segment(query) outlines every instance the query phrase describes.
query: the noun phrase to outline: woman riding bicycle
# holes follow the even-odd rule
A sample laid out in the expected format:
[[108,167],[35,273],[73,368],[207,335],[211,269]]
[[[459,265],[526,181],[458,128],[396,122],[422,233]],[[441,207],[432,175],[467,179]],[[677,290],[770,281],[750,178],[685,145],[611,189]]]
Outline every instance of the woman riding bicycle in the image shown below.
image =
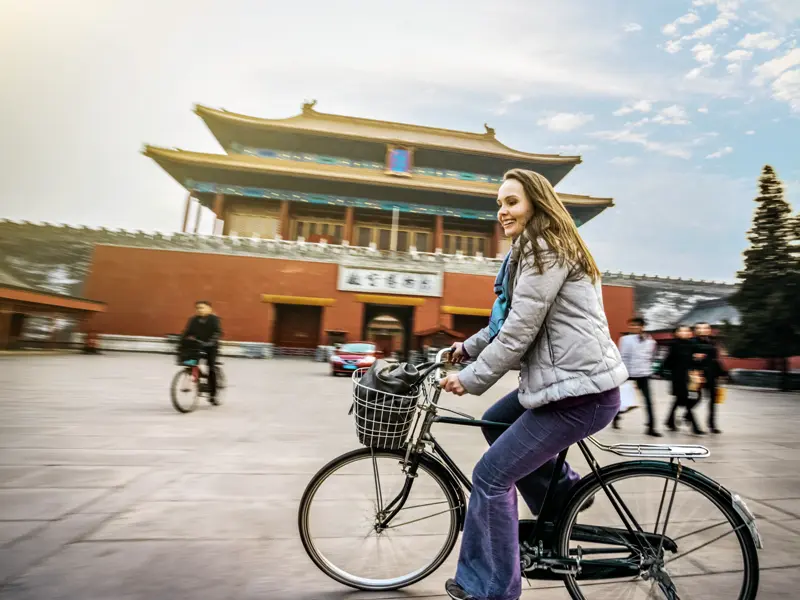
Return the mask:
[[[487,411],[483,419],[514,424],[500,435],[485,429],[484,433],[490,447],[473,470],[473,489],[468,506],[456,576],[445,584],[448,595],[455,600],[518,600],[521,590],[516,486],[531,510],[537,515],[559,452],[609,425],[619,410],[619,385],[629,378],[616,346],[611,339],[602,299],[599,270],[569,214],[549,182],[536,172],[516,169],[506,173],[498,194],[498,219],[506,236],[513,239],[512,247],[503,262],[495,284],[496,299],[488,326],[453,349],[453,362],[475,359],[474,363],[441,381],[446,392],[481,395],[509,371],[520,367],[519,389],[508,394]],[[579,477],[565,462],[556,496],[566,495]]]

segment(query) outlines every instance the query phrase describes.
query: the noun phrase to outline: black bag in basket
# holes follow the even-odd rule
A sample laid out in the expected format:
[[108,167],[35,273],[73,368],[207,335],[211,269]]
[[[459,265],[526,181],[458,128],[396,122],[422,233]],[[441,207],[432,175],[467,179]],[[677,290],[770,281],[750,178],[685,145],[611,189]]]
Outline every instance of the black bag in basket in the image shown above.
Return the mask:
[[359,442],[370,447],[386,447],[397,448],[403,445],[404,439],[399,439],[398,434],[411,417],[410,410],[416,406],[418,387],[422,374],[415,366],[407,363],[392,363],[379,358],[364,374],[355,387],[355,395],[358,400],[351,406],[350,413],[355,409],[357,422],[371,431],[358,430]]

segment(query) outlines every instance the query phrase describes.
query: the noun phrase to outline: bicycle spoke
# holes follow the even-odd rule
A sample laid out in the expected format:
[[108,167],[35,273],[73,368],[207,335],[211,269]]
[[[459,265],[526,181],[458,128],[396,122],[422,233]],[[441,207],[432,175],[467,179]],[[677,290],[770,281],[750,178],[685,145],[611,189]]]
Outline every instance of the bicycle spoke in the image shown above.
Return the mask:
[[376,490],[376,496],[378,504],[378,512],[381,513],[383,512],[383,506],[382,493],[380,483],[380,477],[379,470],[377,465],[376,456],[374,451],[375,450],[371,451],[373,472]]
[[723,526],[728,523],[724,521],[698,530],[696,530],[691,532],[673,539],[673,541],[677,543],[679,541],[698,534],[706,532],[718,527]]
[[681,558],[683,558],[707,546],[736,532],[743,527],[746,527],[746,525],[741,525],[733,529],[729,532],[717,537],[694,548],[682,554],[677,555],[664,562],[666,564],[671,563]]
[[386,529],[397,529],[397,528],[415,523],[438,516],[444,514],[456,511],[458,507],[455,507],[450,509],[433,514],[425,517],[421,517],[413,520],[404,522],[399,524],[387,526]]
[[442,504],[448,504],[448,502],[446,501],[439,501],[437,502],[433,502],[424,504],[420,504],[409,506],[404,506],[404,507],[401,511],[405,510],[409,510],[413,509]]

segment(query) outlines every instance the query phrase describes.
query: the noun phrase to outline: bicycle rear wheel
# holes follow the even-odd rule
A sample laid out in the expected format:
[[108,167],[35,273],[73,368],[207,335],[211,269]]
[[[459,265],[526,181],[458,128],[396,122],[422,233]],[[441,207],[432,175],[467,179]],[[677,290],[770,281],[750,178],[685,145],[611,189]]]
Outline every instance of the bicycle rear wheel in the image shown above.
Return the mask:
[[171,385],[170,392],[171,401],[174,408],[181,413],[188,413],[194,411],[197,406],[200,394],[199,387],[193,376],[191,368],[184,368],[177,372],[173,378]]
[[[360,590],[396,590],[422,580],[438,568],[446,559],[456,543],[460,528],[460,516],[465,507],[446,471],[432,459],[422,456],[415,477],[408,479],[402,468],[405,452],[363,448],[340,456],[321,469],[308,484],[299,507],[298,522],[302,542],[310,558],[326,575],[343,584]],[[382,514],[391,513],[397,504],[405,484],[411,484],[409,495],[385,530],[376,526]]]
[[[731,493],[696,471],[675,464],[660,462],[639,461],[613,465],[601,470],[601,476],[608,489],[615,493],[648,537],[631,536],[596,476],[592,475],[580,484],[564,511],[557,534],[557,551],[561,557],[581,558],[581,574],[565,576],[565,584],[572,598],[578,600],[710,598],[715,597],[733,600],[751,600],[756,597],[759,575],[757,549],[747,521],[736,508]],[[610,561],[629,566],[629,574],[616,577],[593,561]],[[596,502],[585,511],[580,513],[579,508],[592,496]]]

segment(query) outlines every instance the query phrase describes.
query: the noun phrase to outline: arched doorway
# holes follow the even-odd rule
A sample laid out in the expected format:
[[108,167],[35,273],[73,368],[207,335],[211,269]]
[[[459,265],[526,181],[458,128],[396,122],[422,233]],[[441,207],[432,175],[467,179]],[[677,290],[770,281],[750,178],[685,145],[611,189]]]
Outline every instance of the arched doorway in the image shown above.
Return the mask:
[[393,306],[373,304],[366,304],[364,308],[363,337],[364,341],[373,341],[383,351],[385,346],[392,348],[389,352],[385,352],[387,358],[392,352],[396,352],[400,360],[407,360],[412,340],[414,310],[412,306]]
[[366,336],[367,341],[371,341],[383,352],[384,356],[389,357],[394,353],[401,354],[405,346],[405,334],[403,323],[394,316],[387,314],[374,317],[371,321],[367,323]]

